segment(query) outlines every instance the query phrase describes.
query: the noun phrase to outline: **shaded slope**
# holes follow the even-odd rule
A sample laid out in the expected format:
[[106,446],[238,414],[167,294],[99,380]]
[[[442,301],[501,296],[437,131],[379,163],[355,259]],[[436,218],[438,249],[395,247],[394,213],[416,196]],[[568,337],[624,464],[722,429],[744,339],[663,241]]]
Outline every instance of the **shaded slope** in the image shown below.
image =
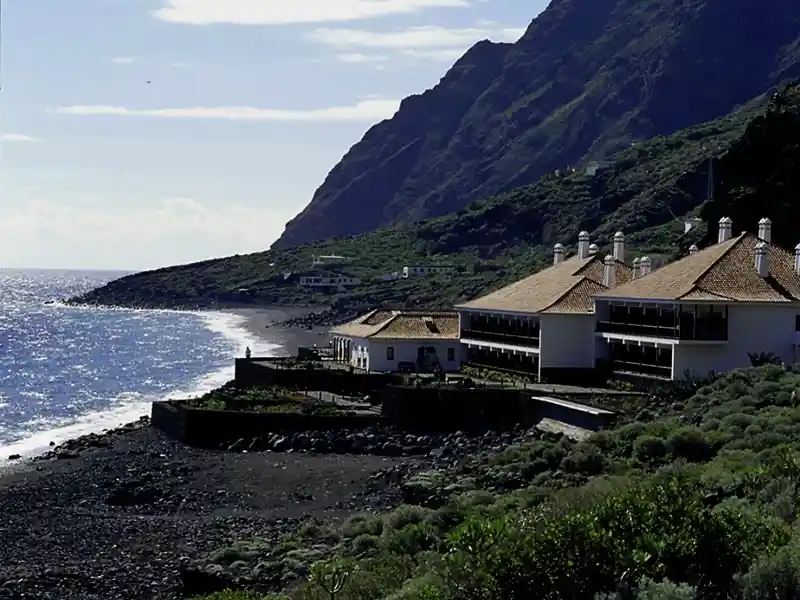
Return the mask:
[[355,234],[385,226],[454,212],[470,202],[537,181],[546,172],[605,156],[638,140],[650,138],[719,117],[773,85],[800,74],[800,4],[793,0],[616,0],[554,0],[515,45],[481,42],[466,53],[434,88],[405,100],[394,118],[376,125],[336,164],[305,210],[288,223],[284,234],[274,247],[280,248],[339,235]]
[[[81,303],[150,307],[203,307],[238,304],[281,304],[332,303],[352,309],[365,308],[384,302],[411,305],[439,305],[475,296],[530,273],[551,260],[551,246],[558,241],[573,247],[580,229],[590,229],[594,240],[604,247],[618,228],[626,232],[632,248],[667,257],[679,254],[702,233],[702,228],[683,237],[683,222],[677,218],[696,209],[705,200],[709,158],[728,148],[748,148],[766,132],[769,139],[775,134],[774,118],[785,118],[772,112],[765,118],[766,100],[760,96],[724,118],[660,138],[641,143],[613,156],[608,166],[593,177],[579,172],[547,176],[537,183],[466,207],[452,215],[413,224],[294,248],[226,258],[132,275],[111,283],[80,298]],[[364,284],[352,292],[331,298],[311,295],[285,279],[282,273],[307,269],[314,254],[342,254],[354,259],[345,270],[366,280]],[[462,270],[457,276],[444,275],[400,281],[381,281],[376,278],[408,265],[435,262],[457,264]],[[744,150],[738,168],[745,174],[749,160]]]

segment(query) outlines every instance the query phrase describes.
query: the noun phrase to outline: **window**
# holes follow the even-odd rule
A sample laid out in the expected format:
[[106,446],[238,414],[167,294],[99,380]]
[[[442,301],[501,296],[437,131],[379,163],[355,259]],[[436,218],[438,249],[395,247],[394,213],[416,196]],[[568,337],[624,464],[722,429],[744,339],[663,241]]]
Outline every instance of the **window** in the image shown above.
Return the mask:
[[386,359],[390,361],[394,361],[394,348],[392,347],[387,347],[386,352]]
[[800,315],[796,315],[795,324],[795,330],[796,332],[800,332]]
[[452,348],[447,348],[447,361],[451,362],[455,360],[455,348],[450,347]]

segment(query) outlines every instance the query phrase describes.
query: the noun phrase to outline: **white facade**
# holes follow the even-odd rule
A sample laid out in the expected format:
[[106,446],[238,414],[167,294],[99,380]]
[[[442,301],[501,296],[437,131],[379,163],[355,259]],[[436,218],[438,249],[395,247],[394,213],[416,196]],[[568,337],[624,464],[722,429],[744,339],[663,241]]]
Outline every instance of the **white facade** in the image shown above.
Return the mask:
[[586,369],[591,369],[595,367],[595,315],[587,314],[545,314],[540,315],[540,375],[542,370],[567,368]]
[[463,364],[463,347],[458,340],[393,340],[381,338],[350,338],[338,337],[334,339],[334,355],[338,348],[344,348],[349,344],[350,357],[347,363],[357,369],[366,371],[379,372],[395,372],[400,370],[400,363],[411,363],[417,366],[420,353],[420,348],[424,349],[426,356],[435,357],[444,372],[458,372]]
[[730,304],[728,308],[728,341],[719,343],[699,342],[692,343],[680,342],[675,345],[673,356],[673,379],[682,379],[686,373],[701,377],[751,366],[749,353],[773,353],[786,363],[794,363],[798,358],[798,334],[795,330],[798,316],[800,316],[800,306],[785,306],[746,304]]
[[402,277],[405,278],[443,272],[454,272],[456,267],[443,265],[417,265],[413,266],[403,266]]
[[[651,355],[656,352],[662,357],[660,373],[650,373],[674,380],[680,380],[690,376],[699,378],[751,366],[750,354],[772,353],[786,363],[793,363],[800,358],[799,348],[800,340],[800,302],[785,305],[772,303],[700,303],[643,301],[635,304],[652,309],[670,307],[679,310],[695,310],[698,314],[711,310],[725,315],[724,335],[704,336],[718,339],[682,339],[681,335],[659,335],[657,331],[650,335],[640,332],[604,331],[602,326],[598,332],[597,359],[611,359],[609,343],[621,344],[630,349],[648,349]],[[608,317],[608,301],[597,299],[597,320],[602,324]]]

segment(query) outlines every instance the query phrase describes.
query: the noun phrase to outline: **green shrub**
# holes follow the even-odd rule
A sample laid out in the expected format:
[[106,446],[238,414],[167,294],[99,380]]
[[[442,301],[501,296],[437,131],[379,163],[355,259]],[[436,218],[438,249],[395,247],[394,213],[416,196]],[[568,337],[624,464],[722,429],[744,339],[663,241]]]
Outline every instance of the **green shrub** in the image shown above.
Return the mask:
[[633,445],[633,458],[642,463],[648,463],[663,458],[667,453],[667,447],[665,441],[661,438],[649,435],[643,435],[636,439]]

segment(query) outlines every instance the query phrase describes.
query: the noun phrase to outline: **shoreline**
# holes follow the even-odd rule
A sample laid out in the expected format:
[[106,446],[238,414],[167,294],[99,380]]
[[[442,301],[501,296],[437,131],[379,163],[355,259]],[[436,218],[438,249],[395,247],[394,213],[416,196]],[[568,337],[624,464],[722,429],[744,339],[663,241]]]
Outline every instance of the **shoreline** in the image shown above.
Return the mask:
[[[292,307],[265,307],[259,308],[247,307],[221,310],[188,310],[179,312],[189,312],[197,314],[212,313],[235,316],[242,321],[234,327],[250,339],[244,342],[238,351],[234,348],[230,361],[232,366],[234,358],[244,356],[244,347],[247,343],[256,347],[263,344],[270,346],[268,353],[275,356],[287,356],[296,354],[298,347],[318,345],[324,347],[327,343],[327,327],[316,327],[308,330],[300,327],[272,326],[274,322],[282,322],[303,317],[316,311],[312,309]],[[26,440],[20,440],[0,448],[0,478],[10,473],[23,470],[39,457],[51,450],[52,446],[48,447],[49,439],[31,450],[23,450],[18,446]],[[58,446],[86,435],[106,433],[145,416],[149,418],[150,412],[150,401],[140,409],[128,409],[116,419],[97,423],[96,427],[88,425],[70,437],[52,436]],[[115,412],[115,407],[109,406],[107,410],[96,411],[99,415]],[[234,347],[237,342],[237,336],[227,336]],[[211,376],[215,372],[209,372],[205,377]],[[21,455],[13,460],[9,457]]]

